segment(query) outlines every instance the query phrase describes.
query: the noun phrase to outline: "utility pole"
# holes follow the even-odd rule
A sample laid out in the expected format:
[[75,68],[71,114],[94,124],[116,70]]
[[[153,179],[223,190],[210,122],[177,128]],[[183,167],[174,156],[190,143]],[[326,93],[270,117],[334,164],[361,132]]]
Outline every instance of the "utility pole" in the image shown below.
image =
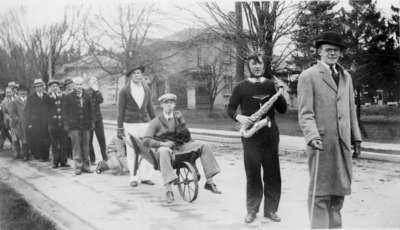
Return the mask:
[[243,31],[242,10],[242,2],[237,1],[239,2],[235,2],[235,14],[237,33],[239,34],[236,34],[237,40],[235,41],[236,45],[236,79],[235,77],[236,82],[240,82],[240,81],[244,80],[244,64],[245,48],[244,50],[245,41],[243,38]]

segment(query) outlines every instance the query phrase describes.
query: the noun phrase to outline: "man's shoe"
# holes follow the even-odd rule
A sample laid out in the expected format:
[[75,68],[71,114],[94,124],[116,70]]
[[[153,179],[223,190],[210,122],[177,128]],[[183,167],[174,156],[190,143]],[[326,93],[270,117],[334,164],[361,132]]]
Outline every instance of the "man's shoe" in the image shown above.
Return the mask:
[[53,165],[52,168],[54,168],[54,169],[59,167],[57,166],[59,165]]
[[78,170],[79,171],[75,171],[75,175],[81,175],[82,173],[82,171]]
[[167,191],[166,194],[166,202],[170,204],[170,203],[174,202],[174,196],[172,191]]
[[256,214],[254,213],[248,213],[246,217],[245,218],[245,223],[248,224],[252,223],[255,219],[256,218]]
[[217,194],[221,194],[222,193],[221,191],[217,189],[216,185],[213,183],[205,183],[204,189],[205,188],[207,190],[209,190],[213,193]]
[[136,181],[131,181],[130,184],[131,187],[137,187],[138,186],[138,182]]
[[264,217],[268,218],[273,221],[276,222],[280,222],[281,220],[281,218],[274,212],[269,212],[271,213],[266,213],[265,212]]
[[61,167],[72,167],[67,163],[63,164],[61,164]]
[[142,184],[151,185],[151,186],[156,184],[151,180],[142,180],[141,182]]
[[82,172],[87,173],[93,173],[93,171],[87,169],[83,169]]

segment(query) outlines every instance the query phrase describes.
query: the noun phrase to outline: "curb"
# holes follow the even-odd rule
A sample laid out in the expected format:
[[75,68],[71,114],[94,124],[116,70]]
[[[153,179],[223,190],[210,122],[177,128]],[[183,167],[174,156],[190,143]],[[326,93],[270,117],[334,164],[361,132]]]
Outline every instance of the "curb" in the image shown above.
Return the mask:
[[31,184],[27,181],[10,172],[7,168],[0,166],[0,177],[4,183],[11,187],[18,193],[30,204],[32,208],[55,225],[56,229],[61,230],[75,229],[84,230],[93,230],[98,229],[89,223],[65,208],[62,205],[48,197],[37,189]]
[[[400,145],[392,144],[386,144],[367,142],[363,142],[361,147],[362,153],[359,159],[366,159],[375,160],[396,162],[400,162]],[[216,130],[193,128],[189,128],[190,132],[198,139],[204,141],[216,143],[231,144],[241,144],[240,140],[239,140],[241,136],[238,132],[222,130]],[[299,148],[298,145],[304,145],[305,147],[304,139],[301,137],[284,135],[280,135],[281,139],[281,143],[283,142],[288,144],[292,148]],[[116,121],[110,120],[103,120],[105,128],[112,129],[116,129]],[[372,146],[380,146],[380,148],[375,148]]]

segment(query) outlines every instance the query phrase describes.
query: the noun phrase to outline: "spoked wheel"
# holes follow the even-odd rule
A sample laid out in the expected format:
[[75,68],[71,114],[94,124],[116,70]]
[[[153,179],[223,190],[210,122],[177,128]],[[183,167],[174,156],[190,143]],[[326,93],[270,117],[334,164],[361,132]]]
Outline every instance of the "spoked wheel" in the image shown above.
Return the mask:
[[185,162],[185,161],[180,163],[181,165],[179,166],[182,166],[177,169],[178,182],[177,183],[179,191],[183,199],[188,202],[192,202],[197,198],[198,192],[198,175],[197,171],[190,162]]

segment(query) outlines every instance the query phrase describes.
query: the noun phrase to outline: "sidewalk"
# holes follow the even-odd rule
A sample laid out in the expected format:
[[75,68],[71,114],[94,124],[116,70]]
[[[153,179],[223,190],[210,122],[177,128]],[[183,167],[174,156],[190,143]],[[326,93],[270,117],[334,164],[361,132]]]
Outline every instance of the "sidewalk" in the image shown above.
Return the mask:
[[[362,142],[361,146],[362,150],[361,158],[364,159],[378,160],[387,161],[400,162],[400,144],[392,144],[369,142]],[[233,144],[240,144],[240,134],[234,131],[218,130],[204,129],[194,128],[190,128],[191,133],[192,133],[196,139],[212,142],[220,143]],[[290,151],[296,151],[304,150],[305,146],[304,138],[296,136],[280,135],[280,148]],[[115,129],[116,127],[116,121],[110,120],[104,120],[104,124],[106,128]]]
[[[203,189],[204,178],[200,162],[196,162],[203,177],[199,183],[199,197],[194,203],[184,202],[179,195],[176,187],[174,187],[175,203],[168,205],[164,202],[165,196],[160,173],[154,171],[155,186],[141,185],[135,189],[128,185],[128,175],[114,176],[109,173],[74,175],[72,168],[52,169],[50,162],[41,162],[35,161],[25,162],[13,160],[10,155],[0,154],[0,179],[15,188],[31,205],[56,223],[60,229],[74,229],[78,230],[93,229],[136,229],[140,230],[155,229],[159,230],[190,229],[219,229],[223,230],[242,229],[308,229],[307,209],[306,205],[308,181],[309,177],[305,158],[294,153],[281,156],[282,193],[280,206],[278,212],[282,219],[281,223],[272,222],[262,216],[262,205],[254,225],[244,225],[243,220],[246,213],[245,206],[245,177],[241,146],[220,143],[211,145],[222,170],[221,174],[216,176],[215,181],[224,194],[216,195]],[[347,197],[343,211],[344,228],[400,228],[398,214],[400,210],[400,201],[397,194],[400,189],[400,172],[396,163],[361,160],[355,160],[353,166],[354,182],[352,188],[352,195]],[[108,139],[115,133],[110,129],[105,132]],[[96,147],[96,157],[101,157]]]

